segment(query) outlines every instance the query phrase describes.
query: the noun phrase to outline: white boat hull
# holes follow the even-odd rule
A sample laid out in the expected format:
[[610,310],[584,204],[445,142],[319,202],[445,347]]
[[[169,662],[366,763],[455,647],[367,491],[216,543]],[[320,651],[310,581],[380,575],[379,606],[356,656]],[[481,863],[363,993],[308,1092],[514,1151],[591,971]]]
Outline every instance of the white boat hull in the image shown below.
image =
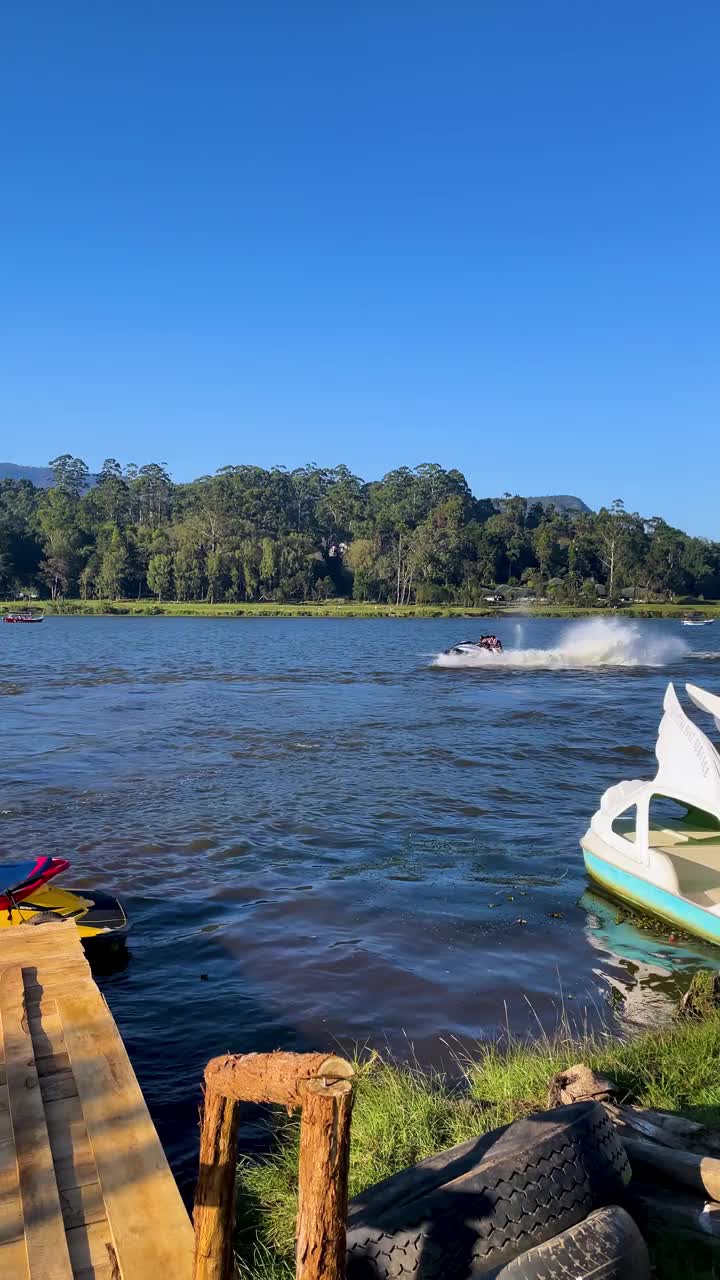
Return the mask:
[[597,846],[592,850],[586,847],[587,836],[582,846],[586,871],[592,880],[604,890],[634,908],[665,920],[684,931],[703,938],[712,943],[720,946],[720,917],[686,898],[645,880],[635,872],[618,866],[597,852]]

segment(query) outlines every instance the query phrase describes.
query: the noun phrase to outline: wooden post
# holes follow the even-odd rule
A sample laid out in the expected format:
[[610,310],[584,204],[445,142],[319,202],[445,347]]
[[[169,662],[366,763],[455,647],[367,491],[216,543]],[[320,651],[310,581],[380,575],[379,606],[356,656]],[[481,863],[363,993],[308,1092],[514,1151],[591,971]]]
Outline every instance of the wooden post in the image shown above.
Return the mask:
[[200,1170],[195,1199],[194,1218],[196,1242],[194,1280],[231,1280],[233,1272],[233,1239],[237,1112],[241,1101],[280,1104],[291,1110],[302,1107],[301,1126],[296,1280],[340,1280],[344,1277],[350,1128],[354,1069],[346,1059],[317,1053],[297,1054],[278,1052],[269,1054],[227,1055],[210,1060],[205,1070],[205,1096],[200,1145]]
[[320,1079],[308,1083],[305,1088],[301,1120],[296,1262],[296,1280],[342,1280],[345,1275],[345,1260],[350,1130],[353,1097],[351,1080],[330,1081]]
[[[201,1132],[199,1173],[193,1214],[196,1242],[194,1280],[231,1280],[234,1269],[232,1244],[234,1224],[234,1210],[237,1143],[236,1123],[239,1103],[210,1088],[206,1088],[204,1102]],[[162,1276],[155,1280],[166,1280]]]

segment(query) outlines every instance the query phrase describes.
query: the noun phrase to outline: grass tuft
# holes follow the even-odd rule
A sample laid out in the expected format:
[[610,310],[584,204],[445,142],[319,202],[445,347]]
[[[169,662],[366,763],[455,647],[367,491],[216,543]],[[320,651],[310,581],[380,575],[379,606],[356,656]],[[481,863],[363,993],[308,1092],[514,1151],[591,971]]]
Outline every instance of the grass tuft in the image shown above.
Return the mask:
[[693,975],[686,993],[682,1001],[679,1012],[681,1016],[705,1019],[717,1010],[719,1001],[719,991],[720,977],[717,973],[706,970],[700,970]]

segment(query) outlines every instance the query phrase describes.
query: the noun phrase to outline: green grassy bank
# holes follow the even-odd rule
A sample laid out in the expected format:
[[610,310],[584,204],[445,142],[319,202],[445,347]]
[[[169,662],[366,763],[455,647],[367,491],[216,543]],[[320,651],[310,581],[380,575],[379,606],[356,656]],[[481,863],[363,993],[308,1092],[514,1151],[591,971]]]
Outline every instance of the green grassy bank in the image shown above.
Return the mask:
[[[607,1037],[577,1038],[565,1035],[531,1044],[481,1047],[474,1058],[464,1063],[465,1078],[461,1087],[451,1087],[445,1078],[394,1065],[375,1057],[358,1062],[359,1078],[353,1121],[350,1178],[350,1195],[423,1158],[546,1106],[550,1080],[555,1073],[581,1060],[616,1081],[626,1098],[641,1105],[674,1110],[708,1125],[720,1126],[720,1012],[711,1009],[700,1019],[678,1020],[669,1026],[620,1042]],[[298,1121],[284,1117],[279,1123],[274,1153],[262,1164],[242,1161],[239,1170],[238,1256],[242,1274],[255,1280],[291,1280],[297,1183]],[[658,1280],[670,1280],[720,1276],[704,1246],[684,1245],[680,1251],[667,1239],[654,1249]]]
[[[642,618],[678,618],[696,609],[705,616],[720,617],[720,604],[716,602],[694,606],[675,604],[641,604],[624,606],[616,610],[607,607],[583,608],[567,605],[540,605],[467,607],[463,606],[427,605],[396,606],[387,604],[325,602],[289,604],[264,603],[210,604],[199,602],[159,602],[147,599],[107,601],[66,599],[61,601],[36,601],[34,607],[49,615],[80,616],[176,616],[242,618],[265,617],[329,617],[352,618],[400,617],[433,618],[443,617],[474,618],[490,617],[497,619],[522,615],[568,618],[620,616]],[[0,607],[4,610],[21,610],[29,606],[22,601],[6,601]]]
[[[57,602],[45,601],[36,602],[34,607],[47,614],[93,616],[171,616],[241,618],[268,617],[338,617],[351,618],[396,617],[489,616],[498,610],[469,609],[433,606],[400,606],[357,603],[305,603],[291,604],[261,603],[209,604],[201,602],[158,602],[150,600],[120,600],[116,601],[82,600],[65,600]],[[2,605],[3,610],[19,610],[28,606],[18,602],[8,602]]]

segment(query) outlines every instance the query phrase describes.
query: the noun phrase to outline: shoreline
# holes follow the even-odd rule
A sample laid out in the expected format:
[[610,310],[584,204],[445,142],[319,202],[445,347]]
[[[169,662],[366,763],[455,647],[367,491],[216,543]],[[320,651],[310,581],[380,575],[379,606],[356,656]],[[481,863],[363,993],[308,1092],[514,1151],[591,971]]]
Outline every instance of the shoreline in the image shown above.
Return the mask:
[[6,613],[31,608],[49,616],[128,617],[281,618],[303,617],[342,618],[415,618],[426,619],[449,618],[486,618],[511,620],[518,617],[577,618],[618,618],[679,620],[690,612],[701,612],[705,617],[720,618],[720,603],[694,604],[643,604],[622,606],[618,608],[531,604],[522,606],[494,607],[447,605],[404,605],[352,603],[334,604],[329,602],[288,604],[252,603],[157,602],[146,599],[109,601],[89,600],[37,601],[30,605],[21,601],[5,601],[1,607]]
[[[713,1128],[717,1124],[720,1096],[716,1066],[720,1045],[720,1013],[712,995],[711,973],[700,973],[691,986],[697,1002],[689,1016],[677,1015],[667,1023],[623,1037],[613,1033],[582,1034],[562,1019],[555,1036],[527,1040],[507,1038],[478,1045],[474,1053],[461,1059],[463,1082],[454,1086],[444,1075],[397,1063],[375,1053],[358,1055],[355,1064],[358,1074],[350,1162],[350,1196],[418,1161],[546,1107],[553,1076],[580,1062],[614,1081],[624,1102],[672,1112]],[[239,1157],[237,1218],[240,1276],[249,1280],[293,1280],[299,1122],[278,1115],[271,1151],[262,1157]],[[696,1236],[681,1248],[672,1232],[648,1235],[658,1280],[680,1280],[681,1276],[713,1276],[717,1254],[710,1239],[707,1246]]]

